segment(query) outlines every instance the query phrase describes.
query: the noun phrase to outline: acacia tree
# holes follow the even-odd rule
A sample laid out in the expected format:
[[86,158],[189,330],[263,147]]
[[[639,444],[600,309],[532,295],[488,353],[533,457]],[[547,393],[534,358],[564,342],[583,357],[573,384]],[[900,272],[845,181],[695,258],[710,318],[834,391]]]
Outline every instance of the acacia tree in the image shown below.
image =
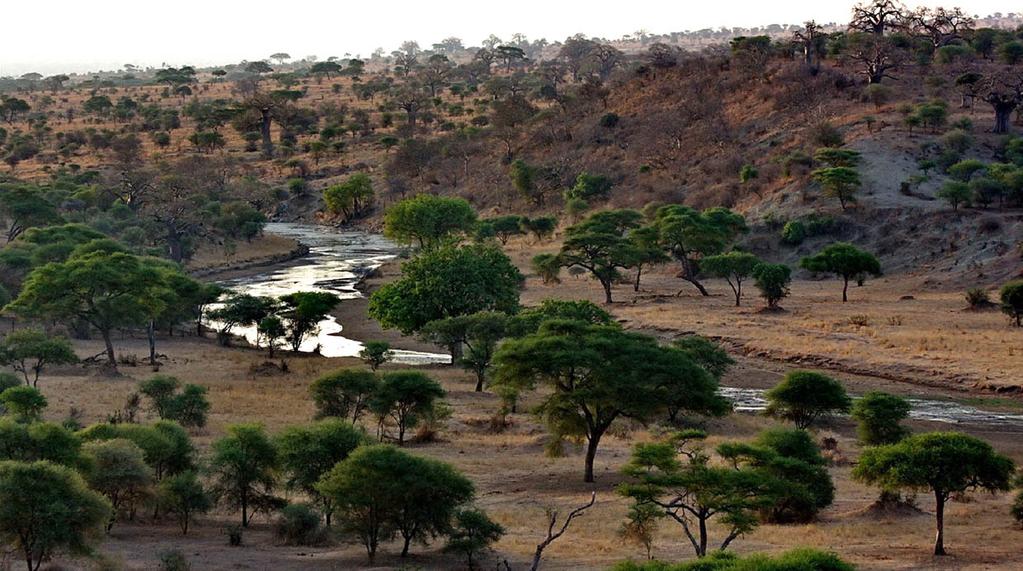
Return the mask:
[[791,421],[800,429],[806,429],[822,418],[838,412],[849,412],[851,401],[841,383],[823,374],[809,371],[789,371],[780,383],[765,393],[768,404],[766,411],[767,415]]
[[346,459],[357,448],[369,442],[365,432],[346,421],[338,419],[326,419],[310,425],[289,427],[276,436],[274,442],[279,454],[280,465],[287,477],[285,483],[289,488],[299,490],[307,494],[321,506],[327,526],[331,525],[333,510],[333,501],[319,493],[316,485],[322,476],[338,463]]
[[9,244],[29,228],[57,224],[61,219],[55,207],[42,194],[39,190],[31,187],[18,185],[0,185],[0,219],[7,224],[6,240]]
[[605,295],[605,303],[612,303],[612,286],[621,276],[620,270],[632,267],[639,263],[643,253],[634,241],[629,239],[628,232],[638,227],[642,216],[637,210],[610,210],[594,214],[579,223],[568,228],[565,233],[565,238],[558,259],[563,267],[577,266],[586,270],[601,284]]
[[402,556],[406,556],[413,541],[425,542],[428,538],[447,532],[452,518],[459,508],[474,498],[472,482],[446,463],[413,455],[389,445],[362,446],[325,474],[317,486],[320,493],[335,503],[338,520],[344,530],[358,537],[366,549],[370,563],[374,561],[379,544],[400,534],[403,540]]
[[791,269],[785,264],[760,263],[755,267],[752,274],[755,280],[755,285],[760,291],[762,296],[765,300],[769,309],[777,309],[780,301],[790,293],[788,287],[791,281]]
[[328,373],[315,380],[310,386],[310,393],[317,410],[316,417],[321,418],[335,417],[345,419],[351,418],[352,424],[357,423],[360,417],[369,405],[369,400],[375,393],[379,385],[379,379],[375,373],[361,369],[349,368]]
[[727,531],[718,546],[719,551],[727,549],[735,539],[754,530],[758,525],[758,511],[769,507],[778,501],[782,489],[790,484],[759,468],[747,466],[716,466],[711,464],[711,456],[694,444],[707,436],[702,431],[688,430],[674,435],[666,441],[636,445],[629,463],[621,471],[634,480],[619,486],[619,493],[632,499],[637,510],[652,506],[660,517],[669,517],[681,526],[697,557],[707,556],[710,540],[709,522],[721,521]]
[[327,314],[340,303],[340,298],[335,294],[328,292],[295,292],[281,297],[279,301],[280,305],[278,315],[285,324],[287,340],[293,351],[298,352],[308,336],[315,334],[318,330],[318,324],[326,318]]
[[[26,385],[37,386],[39,377],[44,367],[51,365],[75,364],[78,360],[69,341],[61,337],[50,337],[41,330],[37,329],[20,329],[7,334],[0,342],[0,364],[11,366],[16,371],[23,375]],[[33,376],[29,377],[30,371]]]
[[978,489],[995,492],[1008,490],[1015,467],[1012,460],[994,451],[989,444],[975,437],[955,432],[934,432],[907,437],[898,443],[866,449],[853,472],[855,479],[887,489],[925,490],[933,493],[936,504],[935,521],[936,527],[934,555],[946,555],[944,540],[945,505],[950,496]]
[[854,168],[843,166],[834,166],[815,170],[811,174],[813,179],[823,187],[825,196],[833,197],[838,199],[843,210],[847,209],[847,204],[856,202],[856,191],[862,184],[859,174]]
[[[679,350],[659,346],[654,338],[624,331],[612,325],[594,325],[581,321],[555,319],[543,322],[536,333],[506,341],[499,349],[495,358],[494,385],[515,393],[536,388],[538,384],[548,385],[552,390],[544,399],[538,410],[552,434],[552,444],[558,447],[565,438],[586,439],[586,448],[584,481],[594,482],[594,461],[602,437],[618,418],[627,418],[642,421],[665,409],[669,393],[683,403],[684,408],[700,414],[708,403],[715,402],[716,382]],[[700,379],[695,378],[697,372],[704,374]]]
[[909,434],[909,430],[899,423],[908,418],[911,407],[907,400],[898,396],[876,391],[872,391],[864,395],[853,403],[850,416],[858,422],[857,431],[860,442],[866,445],[879,445],[896,443]]
[[704,258],[701,262],[701,269],[706,272],[717,277],[725,279],[731,288],[735,298],[735,306],[739,308],[741,299],[743,282],[753,274],[754,270],[761,262],[755,255],[745,252],[734,251]]
[[496,247],[484,245],[463,246],[446,246],[425,252],[402,265],[402,277],[381,287],[370,296],[369,315],[380,322],[385,327],[398,329],[406,334],[415,333],[431,321],[484,311],[517,312],[519,292],[523,277],[507,256]]
[[251,520],[251,508],[258,509],[272,503],[279,460],[276,449],[260,424],[236,424],[227,427],[227,435],[213,442],[210,469],[213,480],[213,493],[222,503],[241,509],[241,525],[247,528]]
[[20,551],[28,571],[36,571],[59,549],[67,549],[75,554],[88,552],[94,538],[108,520],[112,511],[110,503],[99,493],[89,489],[81,476],[73,470],[46,462],[25,463],[13,461],[0,462],[0,533],[7,544]]
[[801,259],[799,266],[812,272],[834,273],[843,280],[843,290],[842,301],[846,302],[849,281],[867,275],[881,276],[880,263],[876,257],[869,253],[861,250],[851,244],[842,242],[836,242],[826,247],[816,254]]
[[1000,291],[1001,310],[1013,319],[1017,327],[1023,326],[1023,281],[1013,281],[1004,285]]
[[384,235],[404,244],[416,244],[422,249],[433,248],[450,238],[465,234],[472,230],[476,222],[476,213],[465,199],[441,197],[427,194],[421,194],[412,198],[400,201],[387,209],[384,219]]
[[80,319],[95,327],[101,334],[106,348],[107,366],[116,372],[116,359],[112,341],[112,332],[115,327],[137,326],[146,322],[155,300],[154,289],[160,286],[159,274],[138,257],[118,252],[95,251],[85,255],[72,257],[65,262],[48,264],[35,269],[27,278],[19,295],[8,308],[21,315],[57,319]]
[[708,296],[710,292],[698,281],[699,269],[699,259],[720,253],[742,233],[748,231],[743,217],[725,208],[715,207],[700,212],[682,205],[667,205],[659,208],[655,213],[654,225],[658,230],[661,244],[682,266],[678,277],[693,284],[703,296]]
[[369,409],[378,417],[382,440],[384,424],[389,421],[394,424],[397,432],[396,440],[399,446],[404,445],[406,432],[418,425],[421,419],[433,412],[438,400],[444,397],[446,393],[437,382],[423,372],[407,370],[385,373],[369,402]]

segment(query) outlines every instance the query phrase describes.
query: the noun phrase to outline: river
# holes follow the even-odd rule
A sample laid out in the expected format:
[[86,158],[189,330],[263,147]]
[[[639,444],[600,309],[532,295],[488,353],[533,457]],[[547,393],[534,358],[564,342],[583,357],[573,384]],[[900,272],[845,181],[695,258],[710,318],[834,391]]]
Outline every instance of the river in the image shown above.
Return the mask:
[[[362,278],[388,260],[398,257],[399,247],[382,236],[359,231],[342,231],[325,226],[285,223],[270,223],[265,228],[265,232],[294,239],[309,247],[309,254],[292,264],[260,274],[225,281],[220,284],[234,292],[258,296],[276,297],[299,291],[333,292],[343,300],[363,297],[357,288]],[[317,334],[304,341],[300,351],[311,352],[317,350],[325,357],[356,357],[363,346],[361,341],[343,336],[344,325],[331,315],[324,320],[320,322]],[[394,362],[412,365],[450,362],[449,355],[394,349]],[[251,343],[255,342],[256,332],[254,327],[233,329],[233,333],[244,337]]]
[[[334,293],[344,300],[361,297],[362,293],[357,289],[362,278],[385,262],[398,256],[399,247],[382,236],[358,231],[342,231],[326,226],[286,223],[271,223],[266,226],[266,232],[294,239],[309,247],[309,254],[293,264],[258,275],[225,281],[221,284],[235,292],[261,296],[279,296],[298,291],[322,291]],[[961,423],[1023,433],[1023,415],[985,410],[948,400],[908,398],[912,406],[910,417],[919,420],[956,424]],[[317,350],[326,357],[356,357],[363,346],[360,341],[343,336],[344,327],[332,315],[319,324],[318,334],[305,342],[300,350],[307,351]],[[741,412],[761,412],[767,406],[762,389],[722,387],[721,394],[735,403],[735,410]],[[402,350],[395,350],[394,362],[411,365],[450,363],[449,355]],[[236,334],[243,335],[251,342],[255,342],[255,329],[235,329]]]

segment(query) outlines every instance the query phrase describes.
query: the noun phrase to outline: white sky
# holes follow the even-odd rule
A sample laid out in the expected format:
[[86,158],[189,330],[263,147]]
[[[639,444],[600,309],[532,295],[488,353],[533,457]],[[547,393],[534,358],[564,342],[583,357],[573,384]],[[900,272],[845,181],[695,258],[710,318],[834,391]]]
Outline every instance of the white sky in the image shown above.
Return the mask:
[[[773,24],[797,24],[811,18],[823,23],[846,21],[855,0],[616,0],[517,0],[510,2],[487,0],[380,0],[364,2],[309,0],[91,0],[7,0],[1,14],[5,25],[0,33],[0,76],[15,76],[32,71],[43,73],[119,69],[125,62],[143,66],[212,65],[264,58],[279,50],[298,58],[313,54],[321,57],[370,54],[378,46],[392,51],[402,40],[415,39],[423,48],[448,36],[461,37],[467,45],[476,45],[491,32],[505,39],[515,32],[555,41],[576,33],[611,38],[641,30],[658,33],[724,26],[746,27]],[[1012,0],[959,0],[958,4],[972,14],[1023,12]],[[957,2],[912,1],[908,3],[953,5]]]

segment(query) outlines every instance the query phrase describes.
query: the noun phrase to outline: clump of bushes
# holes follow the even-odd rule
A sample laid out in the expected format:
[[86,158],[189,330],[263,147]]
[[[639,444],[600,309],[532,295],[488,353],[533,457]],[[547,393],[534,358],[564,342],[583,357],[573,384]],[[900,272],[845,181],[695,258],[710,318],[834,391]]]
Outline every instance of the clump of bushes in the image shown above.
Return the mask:
[[794,246],[800,244],[807,239],[817,236],[829,234],[834,231],[836,224],[834,219],[829,216],[817,214],[811,214],[795,220],[790,221],[783,227],[781,235],[783,243]]
[[290,504],[283,509],[274,525],[274,534],[278,542],[284,545],[299,545],[306,546],[323,544],[327,536],[326,531],[321,522],[322,515],[308,504]]

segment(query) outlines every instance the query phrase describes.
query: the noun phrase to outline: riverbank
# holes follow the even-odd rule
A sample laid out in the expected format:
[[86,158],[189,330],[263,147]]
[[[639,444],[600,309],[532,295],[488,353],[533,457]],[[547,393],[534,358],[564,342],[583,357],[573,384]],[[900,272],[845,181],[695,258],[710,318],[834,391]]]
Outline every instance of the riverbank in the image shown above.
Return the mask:
[[257,274],[272,266],[285,264],[306,256],[310,248],[294,239],[269,233],[265,233],[251,241],[237,244],[231,249],[218,244],[205,244],[199,248],[195,255],[184,268],[193,277],[208,280],[232,279],[232,277]]

